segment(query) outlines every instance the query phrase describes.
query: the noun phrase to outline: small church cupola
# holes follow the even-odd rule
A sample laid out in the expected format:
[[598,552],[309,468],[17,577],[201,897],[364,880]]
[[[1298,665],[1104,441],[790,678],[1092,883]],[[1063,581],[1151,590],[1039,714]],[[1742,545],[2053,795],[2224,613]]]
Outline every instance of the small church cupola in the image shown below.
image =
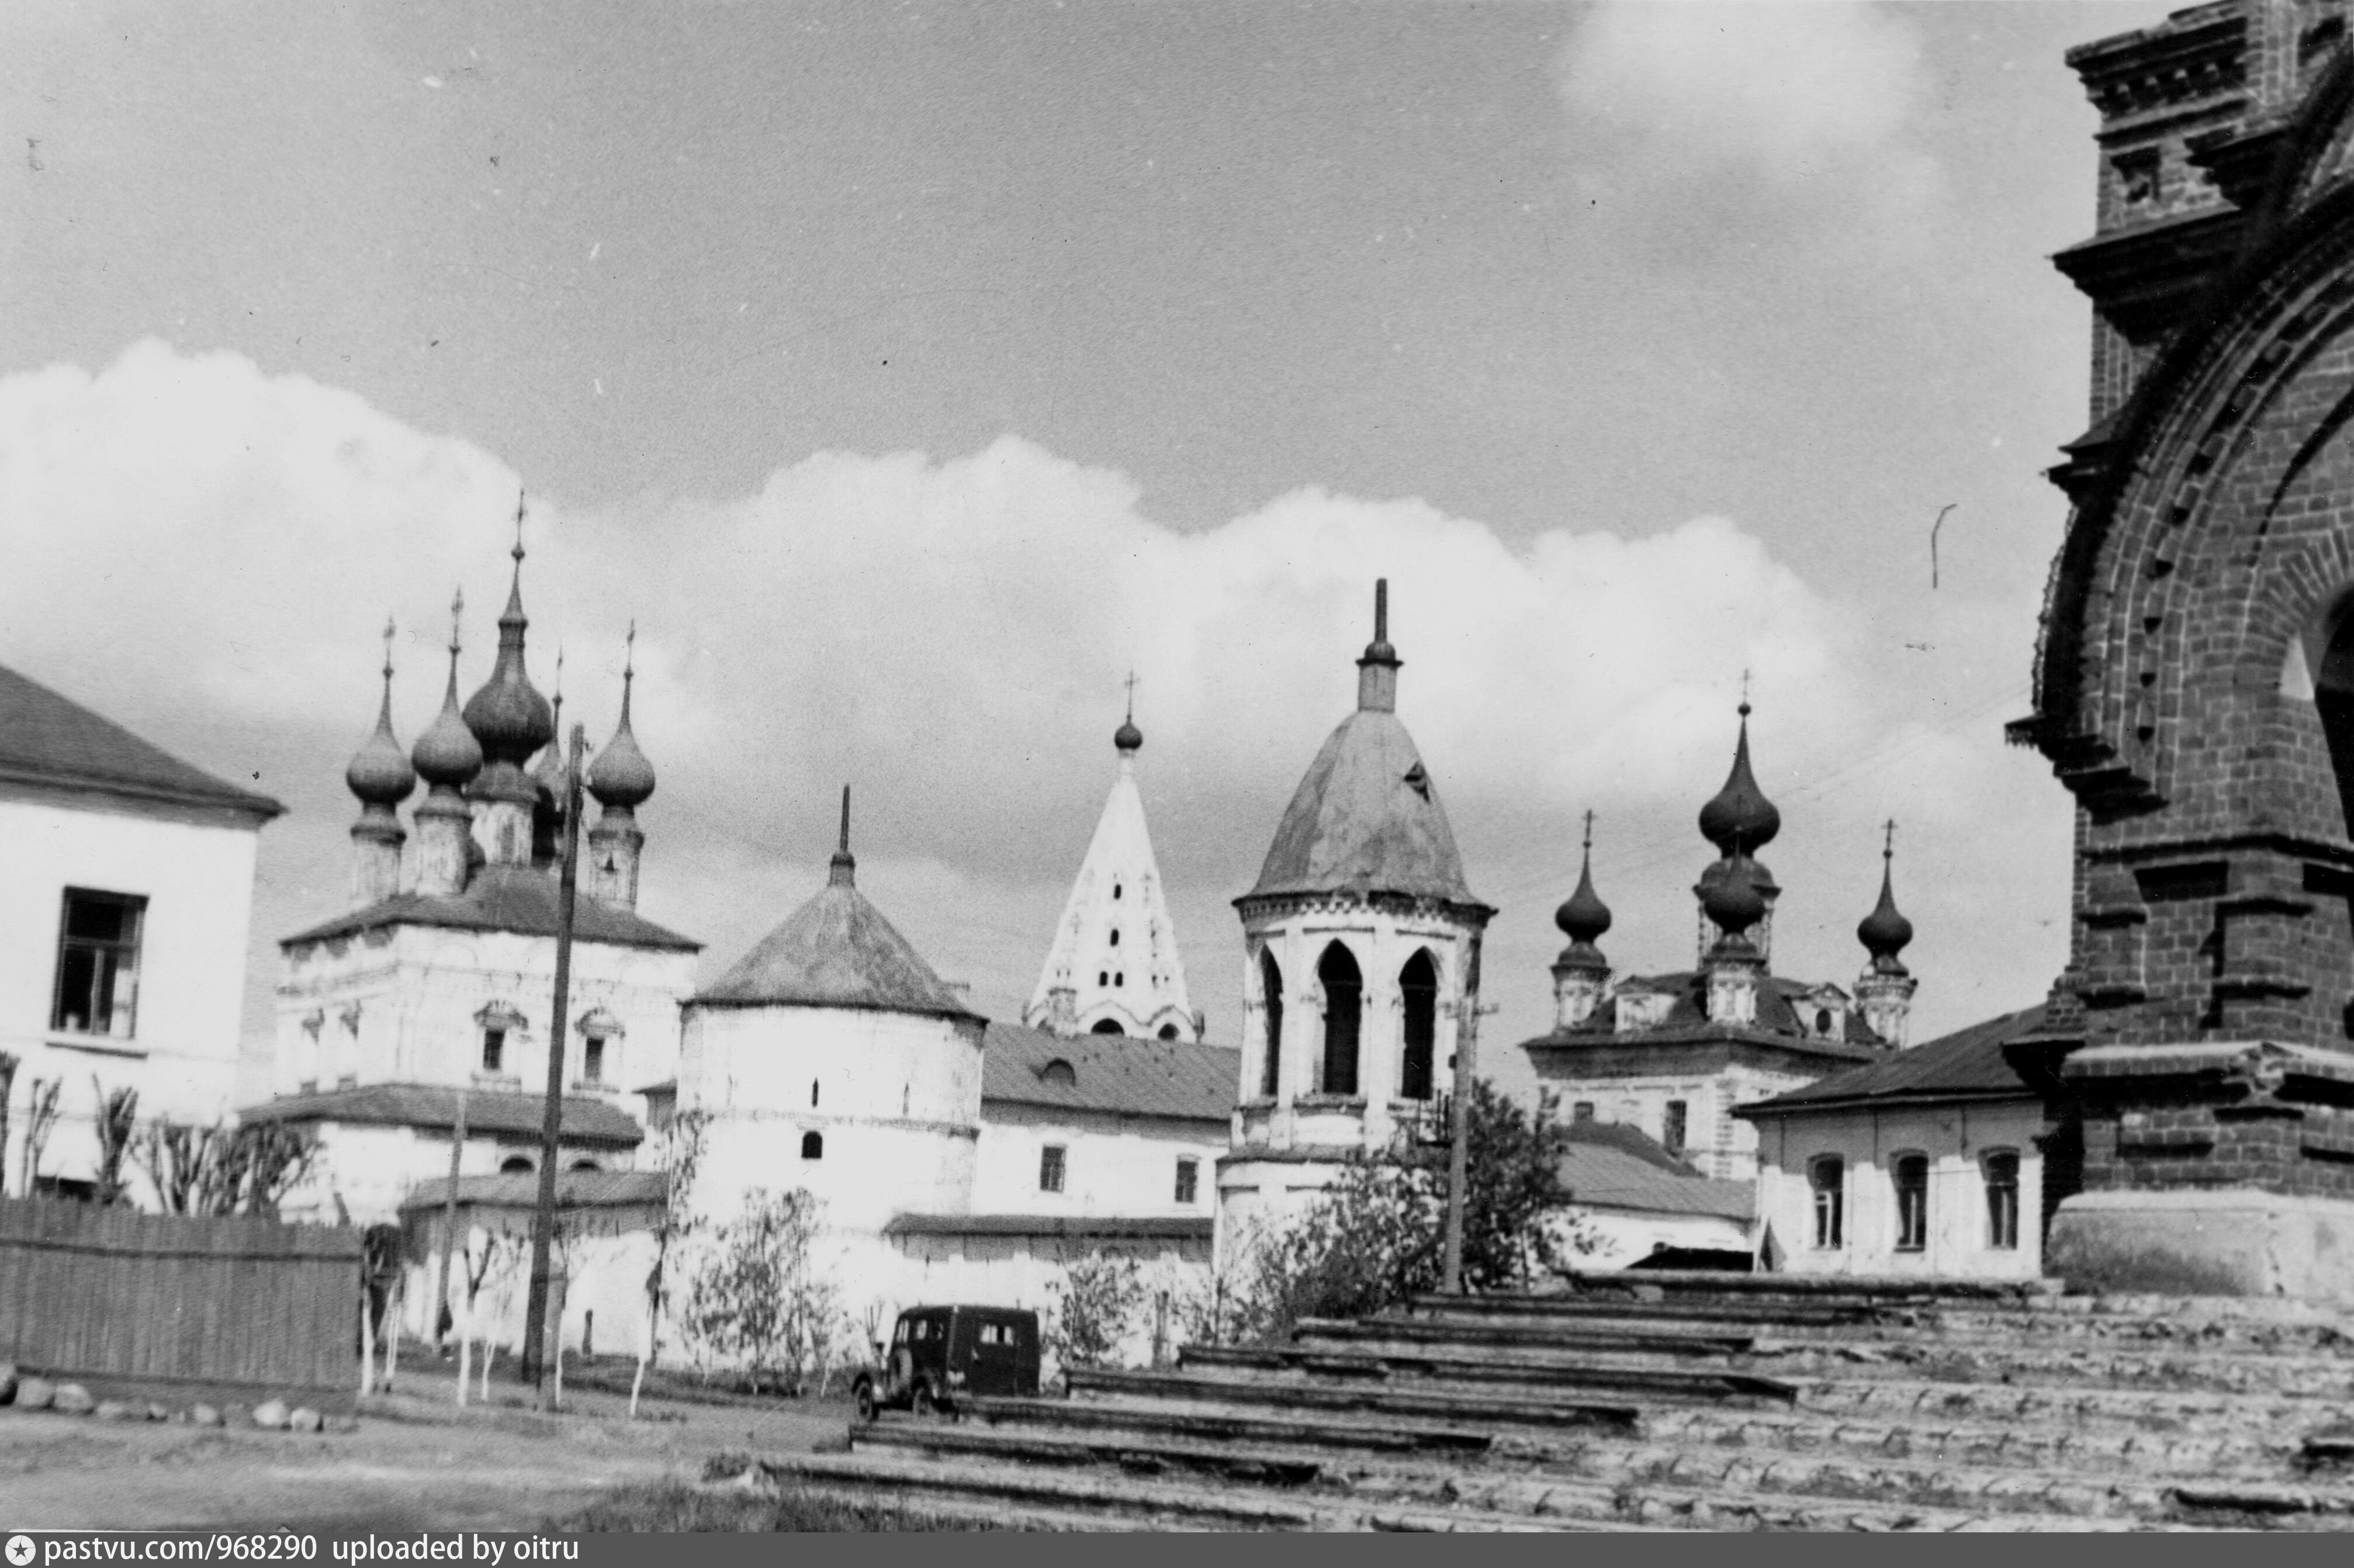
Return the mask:
[[531,812],[537,800],[537,788],[523,768],[532,757],[557,737],[552,705],[531,684],[525,663],[525,633],[528,623],[520,598],[520,570],[525,553],[521,535],[525,506],[519,496],[510,598],[499,620],[500,638],[496,662],[488,681],[466,702],[463,720],[481,745],[486,762],[471,792],[483,806],[483,826],[488,857],[496,864],[528,864],[531,853]]
[[631,715],[634,671],[634,623],[631,624],[626,645],[623,694],[618,730],[588,768],[585,786],[601,808],[599,822],[589,832],[592,895],[633,909],[637,897],[643,837],[636,823],[634,810],[655,792],[655,773],[634,737]]
[[1722,881],[1735,860],[1746,863],[1750,889],[1762,900],[1765,912],[1749,925],[1755,928],[1747,939],[1760,963],[1771,962],[1773,913],[1780,890],[1768,869],[1754,858],[1758,851],[1776,838],[1781,825],[1778,810],[1757,785],[1751,764],[1747,721],[1753,710],[1746,694],[1745,676],[1735,756],[1724,785],[1702,809],[1697,821],[1703,837],[1717,850],[1720,859],[1704,870],[1696,891],[1702,904],[1698,942],[1701,961],[1705,964],[1723,925],[1705,909],[1710,890]]
[[1360,672],[1358,707],[1360,711],[1394,712],[1396,706],[1397,672],[1402,662],[1387,638],[1387,582],[1384,577],[1376,581],[1373,639],[1357,662]]
[[1596,945],[1613,924],[1613,915],[1595,891],[1591,871],[1593,813],[1585,813],[1580,880],[1574,893],[1555,912],[1554,922],[1570,940],[1552,967],[1556,1000],[1556,1027],[1566,1029],[1583,1024],[1593,1015],[1606,990],[1611,969]]
[[1857,1001],[1868,1025],[1888,1044],[1901,1048],[1908,1044],[1909,1008],[1918,985],[1898,956],[1914,937],[1914,927],[1897,909],[1893,894],[1893,840],[1894,826],[1893,820],[1885,827],[1882,881],[1876,907],[1858,925],[1858,938],[1871,957],[1857,984]]
[[407,836],[395,809],[416,789],[418,771],[394,736],[390,711],[394,625],[388,618],[384,633],[383,691],[376,729],[348,765],[345,777],[348,789],[362,802],[362,812],[350,830],[355,847],[353,902],[364,907],[393,895],[398,889],[402,845]]
[[1134,723],[1133,705],[1133,681],[1131,677],[1129,705],[1126,717],[1115,732],[1114,738],[1115,747],[1124,764],[1131,761],[1143,744],[1142,733]]
[[1712,1022],[1747,1026],[1756,1022],[1758,995],[1766,967],[1763,952],[1747,934],[1767,916],[1768,903],[1758,885],[1757,864],[1743,854],[1721,863],[1723,874],[1696,886],[1704,915],[1720,934],[1704,957],[1702,969],[1706,980],[1708,1017]]
[[457,674],[463,602],[461,592],[453,600],[449,675],[442,709],[422,734],[410,753],[417,772],[429,786],[428,796],[415,810],[418,842],[416,892],[429,896],[451,895],[463,890],[468,878],[472,811],[461,792],[479,776],[483,765],[483,749],[461,715],[458,696]]

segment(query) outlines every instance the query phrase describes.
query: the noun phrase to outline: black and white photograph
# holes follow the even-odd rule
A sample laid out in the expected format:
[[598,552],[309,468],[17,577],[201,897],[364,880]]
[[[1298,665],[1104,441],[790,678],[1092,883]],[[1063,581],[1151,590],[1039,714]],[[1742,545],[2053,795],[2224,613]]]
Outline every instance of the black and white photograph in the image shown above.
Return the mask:
[[645,1532],[2354,1531],[2354,0],[14,0],[0,6],[0,1531],[9,1568],[164,1552],[205,1561],[609,1561]]

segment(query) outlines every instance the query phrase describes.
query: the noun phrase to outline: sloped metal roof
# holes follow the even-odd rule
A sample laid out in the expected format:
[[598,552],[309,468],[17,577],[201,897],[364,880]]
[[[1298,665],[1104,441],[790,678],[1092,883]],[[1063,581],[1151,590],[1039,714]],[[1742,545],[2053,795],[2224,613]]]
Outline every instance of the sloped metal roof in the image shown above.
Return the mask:
[[[991,1022],[984,1033],[983,1115],[991,1102],[1015,1103],[1066,1109],[1227,1123],[1239,1092],[1240,1052],[1235,1048],[1201,1044],[1093,1033],[1065,1037],[1031,1028]],[[1068,1077],[1047,1070],[1058,1062],[1069,1066]]]
[[1755,1189],[1751,1183],[1707,1179],[1637,1129],[1611,1123],[1574,1123],[1568,1129],[1572,1141],[1556,1168],[1575,1203],[1642,1213],[1718,1217],[1744,1222],[1755,1216]]
[[1848,1007],[1840,1038],[1822,1038],[1810,1033],[1801,1022],[1798,1007],[1821,983],[1768,975],[1760,983],[1755,1023],[1741,1025],[1712,1022],[1706,1012],[1707,976],[1696,970],[1646,977],[1630,975],[1622,983],[1621,990],[1666,992],[1674,999],[1659,1024],[1618,1032],[1618,996],[1607,997],[1583,1023],[1522,1042],[1521,1049],[1533,1051],[1734,1042],[1771,1044],[1789,1051],[1850,1061],[1877,1061],[1892,1052],[1863,1020],[1860,1008]]
[[1167,1239],[1209,1241],[1214,1233],[1213,1216],[1165,1216],[1050,1215],[983,1213],[935,1215],[902,1213],[885,1222],[884,1234],[998,1237],[1028,1236],[1096,1240]]
[[[516,1091],[468,1090],[438,1085],[375,1084],[275,1097],[239,1110],[239,1119],[248,1122],[340,1122],[438,1129],[454,1128],[460,1097],[464,1093],[469,1134],[536,1134],[542,1129],[543,1097]],[[567,1141],[631,1148],[643,1140],[643,1131],[635,1118],[614,1106],[590,1097],[567,1096],[562,1100],[561,1137]]]
[[2034,1098],[2037,1093],[2005,1061],[2002,1046],[2041,1027],[2045,1009],[2040,1004],[1978,1023],[1865,1066],[1837,1074],[1786,1093],[1734,1109],[1734,1115],[1749,1118],[1867,1103],[1917,1102],[1947,1099]]
[[714,983],[692,998],[692,1004],[746,1006],[781,1004],[884,1011],[974,1020],[981,1017],[949,990],[910,944],[850,880],[834,880],[783,921]]
[[1333,730],[1303,778],[1285,812],[1249,897],[1325,892],[1390,893],[1476,906],[1437,789],[1405,726],[1391,711],[1360,708]]
[[[557,1203],[561,1210],[663,1204],[667,1195],[667,1174],[658,1171],[560,1171],[557,1175]],[[460,1177],[456,1200],[461,1205],[528,1209],[536,1205],[539,1178],[536,1171]],[[449,1202],[450,1181],[446,1177],[425,1181],[409,1190],[398,1206],[402,1213],[441,1208]]]
[[176,758],[92,711],[11,670],[0,666],[0,780],[91,790],[173,804],[211,808],[247,816],[257,825],[284,812],[275,800],[220,780]]
[[[559,884],[554,871],[514,865],[486,865],[476,869],[463,892],[448,895],[398,895],[280,939],[282,948],[346,937],[366,930],[406,925],[555,937],[559,924]],[[620,907],[601,902],[581,888],[576,896],[575,940],[696,952],[702,945]]]

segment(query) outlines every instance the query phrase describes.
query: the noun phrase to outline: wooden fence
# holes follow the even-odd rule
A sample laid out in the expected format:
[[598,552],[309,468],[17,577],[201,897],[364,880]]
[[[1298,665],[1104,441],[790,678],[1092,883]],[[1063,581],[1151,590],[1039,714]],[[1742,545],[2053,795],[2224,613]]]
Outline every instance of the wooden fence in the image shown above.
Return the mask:
[[284,1224],[261,1218],[165,1216],[68,1201],[0,1199],[0,1356],[28,1370],[95,1378],[285,1389],[349,1390],[357,1383],[362,1246],[359,1232]]

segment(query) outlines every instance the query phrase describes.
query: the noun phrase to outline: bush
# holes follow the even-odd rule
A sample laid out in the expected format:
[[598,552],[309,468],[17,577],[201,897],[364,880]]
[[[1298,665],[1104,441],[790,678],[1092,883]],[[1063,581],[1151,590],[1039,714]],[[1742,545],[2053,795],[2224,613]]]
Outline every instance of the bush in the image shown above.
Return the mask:
[[695,1341],[744,1369],[753,1393],[767,1384],[799,1395],[811,1371],[825,1376],[843,1326],[838,1287],[827,1272],[813,1266],[812,1251],[819,1234],[822,1202],[804,1189],[776,1194],[752,1188],[738,1216],[716,1234],[715,1248],[691,1277],[684,1308],[685,1323]]
[[1046,1346],[1064,1365],[1100,1366],[1115,1360],[1132,1330],[1136,1313],[1146,1295],[1140,1266],[1133,1256],[1095,1252],[1068,1266],[1055,1287],[1055,1301],[1047,1313]]

